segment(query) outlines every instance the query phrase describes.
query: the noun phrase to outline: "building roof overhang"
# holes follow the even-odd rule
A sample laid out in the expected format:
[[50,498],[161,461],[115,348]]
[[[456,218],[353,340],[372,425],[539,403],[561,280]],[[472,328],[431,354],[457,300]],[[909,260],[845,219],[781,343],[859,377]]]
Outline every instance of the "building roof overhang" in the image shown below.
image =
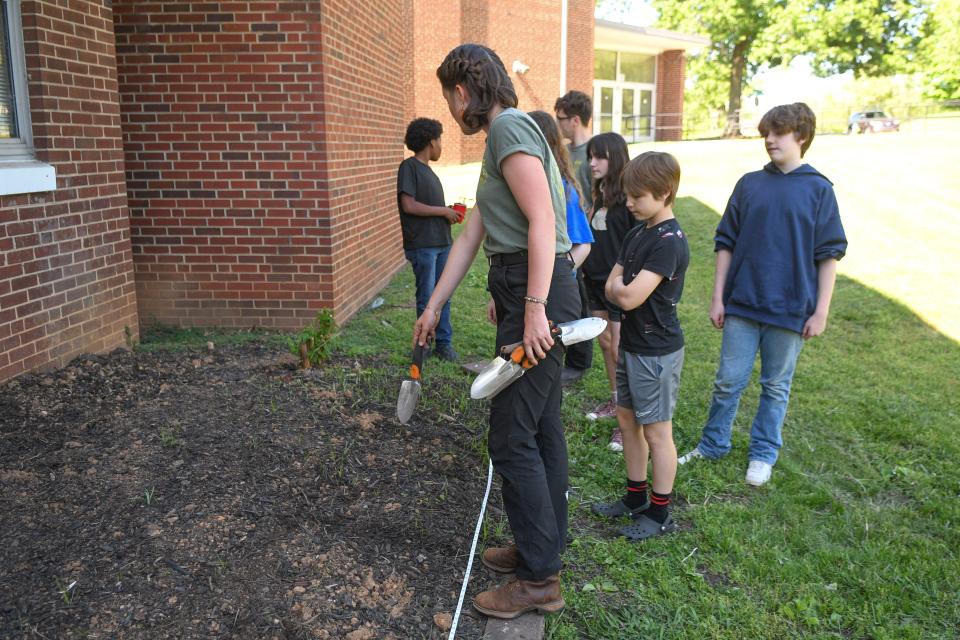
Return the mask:
[[683,50],[695,54],[711,43],[708,38],[696,35],[647,27],[629,25],[600,19],[595,19],[595,39],[594,48],[655,54],[671,50]]

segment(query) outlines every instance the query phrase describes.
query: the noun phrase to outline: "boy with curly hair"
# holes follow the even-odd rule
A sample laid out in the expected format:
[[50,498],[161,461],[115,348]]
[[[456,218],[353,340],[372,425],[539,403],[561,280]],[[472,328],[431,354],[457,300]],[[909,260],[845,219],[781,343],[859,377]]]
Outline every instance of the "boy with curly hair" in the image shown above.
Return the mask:
[[[442,125],[438,120],[419,118],[409,123],[404,143],[414,154],[399,165],[397,181],[397,198],[402,231],[405,256],[412,266],[415,275],[417,316],[421,315],[443,271],[452,244],[451,225],[460,221],[458,212],[446,206],[442,183],[429,166],[430,162],[440,160]],[[454,361],[458,358],[452,346],[452,327],[450,319],[450,303],[448,299],[442,308],[436,334],[436,343],[432,354],[445,360]]]

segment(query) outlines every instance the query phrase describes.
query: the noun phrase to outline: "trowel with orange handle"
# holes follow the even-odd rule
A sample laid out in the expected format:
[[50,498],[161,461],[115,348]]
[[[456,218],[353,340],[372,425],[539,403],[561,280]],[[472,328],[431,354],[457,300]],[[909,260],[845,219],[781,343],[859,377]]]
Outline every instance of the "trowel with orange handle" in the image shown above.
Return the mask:
[[415,412],[421,389],[421,378],[425,347],[417,344],[413,348],[412,361],[409,371],[409,378],[402,382],[397,404],[397,418],[401,424],[407,424]]
[[[518,379],[529,369],[534,366],[527,357],[522,342],[501,347],[500,354],[489,363],[478,375],[471,386],[471,399],[491,398]],[[550,323],[551,333],[554,339],[566,346],[589,340],[599,335],[606,327],[606,320],[594,317],[558,324]]]

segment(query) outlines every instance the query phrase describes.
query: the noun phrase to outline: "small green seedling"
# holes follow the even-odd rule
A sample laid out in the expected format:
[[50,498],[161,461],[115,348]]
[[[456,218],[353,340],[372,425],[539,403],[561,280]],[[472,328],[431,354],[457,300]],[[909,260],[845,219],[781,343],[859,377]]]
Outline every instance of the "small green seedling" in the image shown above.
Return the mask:
[[317,313],[315,320],[294,337],[287,339],[287,344],[292,354],[299,357],[301,368],[308,369],[319,365],[329,357],[331,339],[336,329],[336,324],[332,312],[328,310],[324,310]]
[[169,425],[160,427],[159,432],[160,443],[164,447],[172,447],[180,445],[181,442],[178,436],[182,431],[182,427],[178,421],[174,421]]
[[72,602],[75,596],[73,591],[77,584],[77,580],[74,580],[68,584],[61,582],[57,577],[56,582],[57,590],[65,604],[69,606]]

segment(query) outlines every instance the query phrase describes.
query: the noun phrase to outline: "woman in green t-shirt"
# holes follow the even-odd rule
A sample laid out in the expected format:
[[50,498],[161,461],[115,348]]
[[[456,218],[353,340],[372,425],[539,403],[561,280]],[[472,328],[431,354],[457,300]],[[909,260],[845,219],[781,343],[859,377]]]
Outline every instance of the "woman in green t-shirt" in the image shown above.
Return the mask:
[[517,95],[499,56],[487,47],[467,43],[451,50],[436,72],[451,114],[465,134],[488,133],[474,213],[453,245],[443,273],[414,329],[414,339],[422,345],[432,337],[442,305],[453,293],[471,265],[482,242],[489,263],[488,288],[495,302],[497,321],[497,349],[520,341],[535,366],[492,399],[488,443],[490,458],[502,479],[503,500],[516,545],[485,550],[483,563],[497,572],[516,574],[514,581],[477,595],[473,606],[490,617],[513,618],[527,611],[556,612],[564,607],[558,576],[566,538],[568,473],[567,449],[560,417],[562,349],[551,337],[547,319],[559,323],[579,318],[580,301],[569,253],[571,247],[566,228],[565,199],[560,173],[544,136],[532,119],[517,109]]

